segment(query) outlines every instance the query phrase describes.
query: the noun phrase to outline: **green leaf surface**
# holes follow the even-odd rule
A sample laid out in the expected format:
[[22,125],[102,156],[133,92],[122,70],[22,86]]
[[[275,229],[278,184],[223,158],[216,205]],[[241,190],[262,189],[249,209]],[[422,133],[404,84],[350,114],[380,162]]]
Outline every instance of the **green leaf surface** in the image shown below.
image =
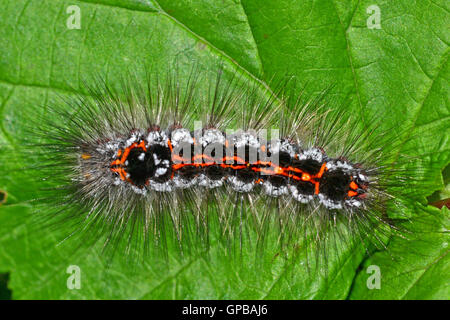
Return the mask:
[[[157,66],[158,70],[179,67],[182,73],[188,73],[194,62],[214,71],[221,64],[230,73],[237,72],[249,81],[266,85],[287,74],[295,77],[312,95],[334,84],[333,99],[347,102],[349,111],[369,119],[378,114],[384,118],[383,125],[400,133],[404,143],[397,156],[416,158],[424,178],[435,183],[433,189],[418,186],[414,196],[420,201],[443,187],[441,171],[450,161],[449,65],[448,61],[450,33],[448,26],[450,4],[444,0],[425,1],[306,0],[302,1],[212,0],[189,1],[105,0],[66,1],[52,0],[0,0],[0,129],[3,154],[9,148],[20,150],[16,137],[21,135],[20,122],[23,113],[58,96],[69,97],[77,93],[86,93],[83,84],[89,75],[104,74],[108,83],[115,84],[127,69],[144,74],[146,65]],[[0,189],[8,191],[8,202],[0,207],[0,272],[10,272],[10,288],[15,299],[99,299],[103,298],[182,299],[345,299],[386,298],[449,299],[448,211],[416,210],[411,221],[420,239],[391,239],[387,248],[401,257],[399,261],[390,259],[387,252],[378,252],[368,258],[363,247],[348,245],[342,258],[331,261],[328,276],[310,277],[303,256],[292,266],[274,253],[257,272],[251,252],[244,252],[244,263],[224,257],[220,249],[213,245],[208,253],[181,260],[171,256],[170,269],[149,258],[131,268],[129,261],[119,259],[104,272],[106,261],[97,247],[81,255],[55,246],[56,236],[49,231],[43,236],[33,230],[28,216],[31,209],[23,188],[33,188],[25,172],[9,171],[11,164],[3,162],[0,166]],[[382,277],[381,290],[368,290],[366,266],[380,265]],[[67,290],[68,265],[79,265],[82,271],[82,289]],[[67,29],[67,7],[75,4],[81,9],[81,29]],[[379,6],[381,29],[369,29],[366,23],[371,14],[366,10],[373,5]]]
[[389,245],[390,252],[378,252],[365,261],[362,269],[367,271],[369,266],[379,266],[381,279],[379,288],[367,289],[367,282],[370,275],[366,272],[361,272],[355,280],[354,287],[349,298],[360,299],[448,299],[450,295],[450,252],[448,240],[448,235],[450,224],[448,217],[448,209],[444,207],[441,212],[435,208],[427,210],[430,214],[426,220],[415,220],[413,231],[406,239],[396,238]]

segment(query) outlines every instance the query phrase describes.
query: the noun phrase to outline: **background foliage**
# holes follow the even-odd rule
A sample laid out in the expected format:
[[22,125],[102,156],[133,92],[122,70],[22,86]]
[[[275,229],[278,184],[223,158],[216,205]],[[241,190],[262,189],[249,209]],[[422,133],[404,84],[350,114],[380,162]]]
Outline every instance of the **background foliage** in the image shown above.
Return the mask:
[[[82,83],[86,74],[104,74],[110,84],[116,82],[127,68],[141,69],[146,62],[161,69],[173,68],[175,60],[182,72],[187,72],[194,61],[212,69],[221,64],[228,70],[238,72],[250,81],[265,83],[287,73],[308,84],[307,91],[312,94],[331,84],[336,99],[349,101],[349,111],[363,115],[384,114],[386,127],[411,128],[399,153],[421,158],[427,172],[427,179],[434,182],[434,190],[417,188],[417,196],[424,204],[426,196],[444,188],[441,171],[450,161],[449,81],[448,46],[450,35],[448,26],[450,3],[444,0],[409,1],[351,0],[283,0],[277,1],[239,0],[158,0],[91,0],[77,1],[41,0],[0,0],[0,130],[3,154],[10,148],[19,149],[15,138],[22,132],[15,121],[29,108],[44,104],[56,95],[69,96],[84,91]],[[275,258],[256,273],[252,261],[242,264],[226,259],[213,245],[208,259],[201,255],[182,261],[174,260],[169,270],[148,259],[131,271],[126,261],[114,263],[105,275],[103,257],[94,249],[87,256],[79,257],[55,247],[52,232],[41,238],[32,233],[27,218],[30,208],[23,189],[28,187],[26,173],[9,171],[11,164],[4,161],[0,164],[0,188],[8,192],[8,201],[0,207],[0,272],[10,272],[9,286],[15,299],[125,298],[142,299],[202,298],[231,299],[261,298],[284,299],[346,299],[383,298],[402,299],[450,298],[449,286],[448,211],[432,208],[416,209],[420,220],[411,220],[416,233],[409,241],[399,238],[392,239],[387,246],[399,259],[394,261],[387,252],[376,252],[368,258],[362,247],[350,247],[342,260],[332,262],[328,283],[321,277],[309,277],[301,260],[289,273],[284,259]],[[82,290],[68,290],[66,269],[69,264],[79,265],[83,271]],[[372,263],[381,267],[382,283],[380,290],[368,290],[366,267]],[[69,30],[66,26],[68,5],[77,5],[81,10],[81,30]],[[366,25],[369,15],[366,10],[372,5],[378,5],[381,11],[381,29],[368,29]]]

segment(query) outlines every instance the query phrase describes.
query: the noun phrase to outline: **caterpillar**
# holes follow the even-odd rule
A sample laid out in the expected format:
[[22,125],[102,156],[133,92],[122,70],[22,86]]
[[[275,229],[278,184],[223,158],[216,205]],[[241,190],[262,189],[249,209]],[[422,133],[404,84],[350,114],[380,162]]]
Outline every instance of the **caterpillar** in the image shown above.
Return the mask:
[[[41,194],[35,201],[41,206],[53,208],[45,217],[46,223],[74,224],[74,234],[85,234],[94,242],[104,239],[104,247],[121,248],[128,253],[136,246],[148,250],[152,241],[156,250],[167,250],[167,241],[174,241],[182,253],[206,247],[214,239],[242,247],[245,243],[245,231],[256,235],[258,247],[264,247],[266,231],[273,227],[278,228],[277,242],[280,246],[312,243],[321,248],[330,238],[341,237],[362,243],[367,247],[372,244],[384,246],[384,237],[398,229],[387,213],[389,206],[397,209],[402,206],[401,200],[408,197],[410,189],[402,187],[391,193],[400,183],[412,185],[421,177],[418,171],[413,175],[406,169],[397,169],[392,166],[393,152],[399,144],[383,132],[377,132],[378,122],[363,126],[363,121],[345,112],[328,108],[322,95],[305,101],[302,96],[286,93],[285,85],[275,92],[244,84],[235,74],[224,80],[220,69],[215,80],[209,80],[207,88],[198,88],[198,76],[195,72],[184,80],[176,76],[167,76],[164,80],[148,77],[143,83],[127,77],[117,90],[100,80],[98,86],[87,88],[89,95],[49,104],[46,116],[30,113],[24,145],[28,145],[24,154],[33,162],[27,169],[41,185]],[[212,224],[218,225],[218,233],[211,234]],[[66,234],[66,241],[72,241],[73,234]]]
[[[323,206],[330,209],[341,209],[345,206],[350,207],[360,207],[369,186],[367,176],[363,175],[361,170],[344,160],[329,159],[323,151],[316,148],[302,150],[298,144],[285,140],[276,140],[268,144],[261,144],[257,136],[245,132],[237,136],[226,138],[223,132],[216,128],[202,129],[192,134],[181,125],[162,130],[158,125],[153,125],[149,123],[146,130],[135,130],[124,136],[101,141],[95,148],[88,147],[82,151],[80,167],[88,181],[84,183],[89,184],[105,177],[103,170],[110,163],[109,168],[112,173],[104,183],[129,188],[136,193],[145,196],[147,191],[166,192],[192,187],[219,188],[226,181],[235,192],[250,192],[258,185],[263,186],[264,195],[277,197],[288,194],[297,201],[304,203],[312,202],[315,195]],[[267,150],[268,156],[254,157]],[[277,161],[268,158],[273,155]],[[252,156],[258,160],[251,161]]]

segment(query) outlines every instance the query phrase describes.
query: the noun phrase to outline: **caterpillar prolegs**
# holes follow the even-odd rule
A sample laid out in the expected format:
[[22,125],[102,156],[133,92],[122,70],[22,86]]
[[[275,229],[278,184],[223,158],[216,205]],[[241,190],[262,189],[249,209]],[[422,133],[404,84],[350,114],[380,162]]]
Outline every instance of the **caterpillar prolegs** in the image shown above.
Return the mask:
[[[42,203],[54,207],[50,218],[66,223],[69,218],[77,219],[75,232],[81,230],[91,234],[106,235],[105,243],[139,241],[143,247],[151,238],[174,237],[182,248],[190,245],[185,239],[196,237],[207,246],[210,239],[210,208],[218,212],[219,237],[241,232],[244,226],[256,231],[258,241],[263,241],[266,227],[280,226],[280,237],[296,243],[303,232],[317,240],[329,237],[328,233],[338,221],[343,221],[348,231],[360,242],[370,238],[383,242],[374,232],[381,225],[390,229],[391,223],[386,214],[388,202],[398,200],[389,194],[390,187],[398,185],[399,181],[412,181],[405,171],[397,171],[390,166],[395,143],[376,131],[377,123],[364,127],[359,120],[340,110],[336,113],[321,98],[305,100],[299,95],[287,95],[283,89],[273,93],[256,86],[243,86],[240,79],[223,80],[220,71],[217,79],[210,81],[206,89],[197,87],[196,76],[184,80],[169,76],[165,81],[148,79],[146,84],[129,80],[117,90],[104,84],[88,89],[89,95],[49,105],[46,116],[30,117],[29,150],[40,161],[34,168],[45,185],[51,185],[43,192]],[[174,232],[163,231],[167,226],[159,223],[169,220]],[[236,211],[241,212],[237,223],[234,216]]]

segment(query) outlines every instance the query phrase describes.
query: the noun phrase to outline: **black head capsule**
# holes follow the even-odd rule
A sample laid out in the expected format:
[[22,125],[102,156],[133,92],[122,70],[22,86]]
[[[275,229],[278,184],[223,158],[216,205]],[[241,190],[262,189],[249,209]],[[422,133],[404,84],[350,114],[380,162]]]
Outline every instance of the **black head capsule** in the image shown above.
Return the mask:
[[324,173],[321,179],[320,184],[320,188],[319,192],[329,199],[333,201],[339,201],[344,200],[347,196],[350,184],[352,180],[352,176],[341,169],[334,170],[329,170]]

